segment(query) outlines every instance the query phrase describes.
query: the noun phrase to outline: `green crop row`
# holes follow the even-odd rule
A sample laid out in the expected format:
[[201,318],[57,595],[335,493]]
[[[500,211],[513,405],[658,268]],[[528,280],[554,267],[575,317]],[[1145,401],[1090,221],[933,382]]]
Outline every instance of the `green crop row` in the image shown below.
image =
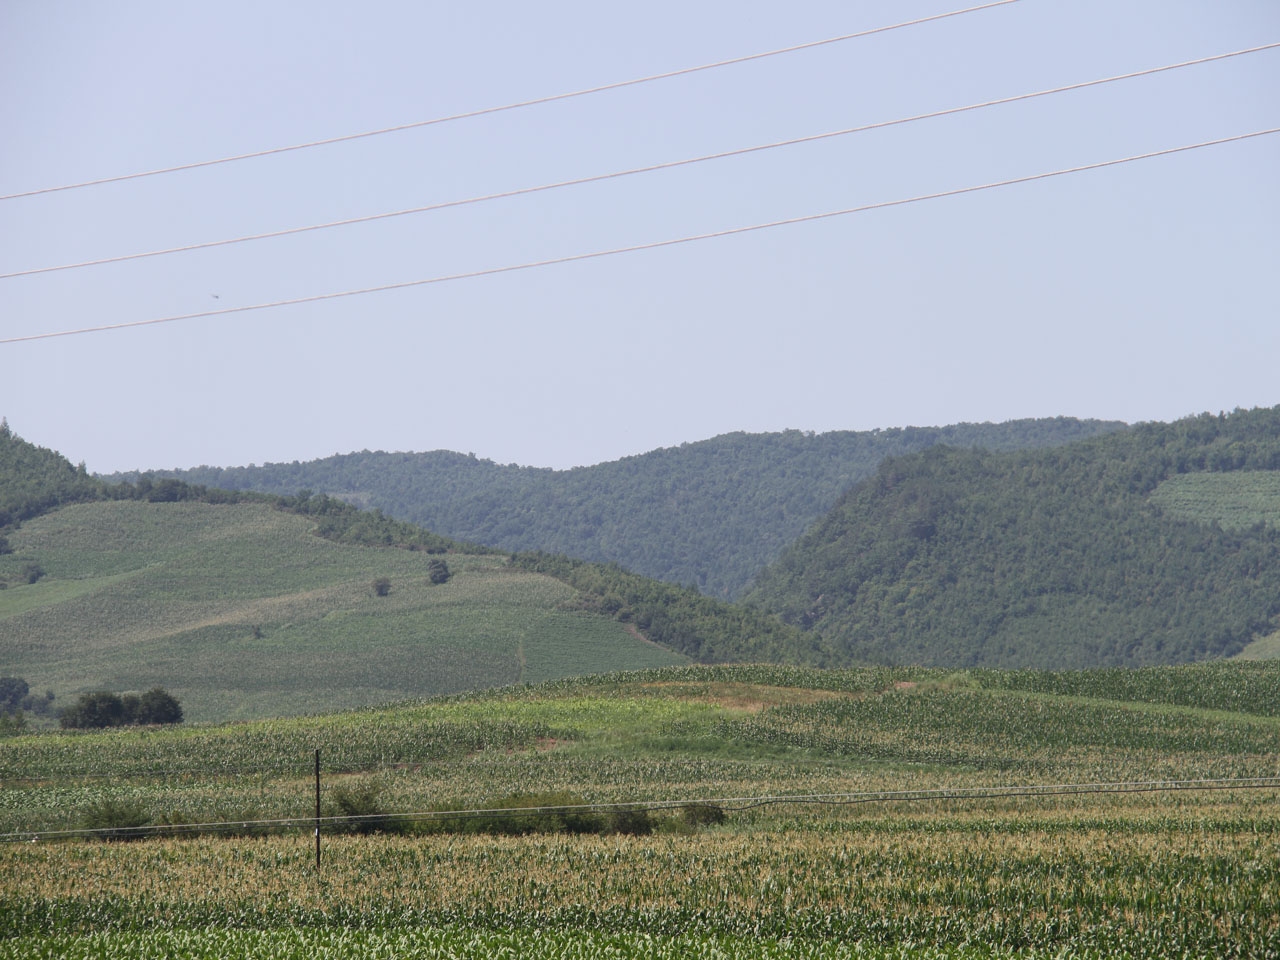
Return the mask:
[[[663,935],[556,929],[505,929],[483,930],[455,927],[417,927],[392,931],[334,928],[300,928],[277,930],[205,928],[145,933],[115,933],[43,938],[23,937],[0,941],[0,960],[158,960],[312,960],[319,955],[329,960],[484,960],[519,957],[528,960],[751,960],[962,960],[1003,957],[1031,960],[1061,956],[1057,951],[991,952],[981,947],[940,948],[911,943],[891,945],[816,939],[736,937],[705,934]],[[1085,959],[1108,956],[1102,953],[1074,953]]]
[[[11,936],[46,938],[224,927],[263,930],[291,927],[362,930],[393,934],[424,927],[652,936],[676,938],[757,937],[887,947],[925,943],[954,949],[979,944],[999,952],[1031,950],[1142,956],[1267,957],[1280,948],[1280,834],[1274,798],[1249,816],[1268,831],[1228,830],[1205,830],[1204,810],[1182,809],[1154,829],[1101,829],[1085,824],[1055,832],[1005,829],[1019,817],[987,819],[980,829],[959,829],[947,813],[934,814],[931,830],[865,829],[853,832],[718,830],[687,836],[563,836],[328,839],[318,877],[308,836],[154,841],[142,843],[21,845],[0,852],[7,893],[0,905],[0,930]],[[1215,816],[1232,819],[1225,806]]]
[[1192,711],[1012,693],[994,695],[988,692],[902,689],[856,699],[831,699],[812,704],[775,707],[751,719],[723,721],[717,736],[877,761],[900,761],[1030,773],[1063,769],[1091,758],[1123,758],[1135,769],[1147,770],[1152,760],[1179,760],[1186,776],[1268,776],[1280,773],[1280,724],[1269,718],[1221,717],[1210,723]]

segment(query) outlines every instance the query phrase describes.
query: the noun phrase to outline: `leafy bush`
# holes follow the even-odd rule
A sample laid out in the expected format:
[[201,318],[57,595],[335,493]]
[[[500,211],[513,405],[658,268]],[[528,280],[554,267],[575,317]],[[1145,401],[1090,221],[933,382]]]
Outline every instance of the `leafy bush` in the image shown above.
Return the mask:
[[18,711],[22,702],[29,694],[29,684],[21,677],[0,677],[0,713],[12,713]]
[[376,833],[402,833],[406,823],[390,816],[380,803],[381,785],[373,779],[365,779],[355,783],[338,787],[332,791],[332,806],[326,815],[357,818],[368,818],[336,823],[330,828],[336,832],[366,835]]
[[714,803],[690,803],[681,808],[682,817],[685,822],[694,827],[718,825],[724,823],[727,819],[727,814],[723,807]]
[[134,722],[141,724],[169,724],[178,723],[183,720],[183,712],[179,701],[161,687],[155,687],[143,694],[139,699]]
[[447,582],[450,579],[451,573],[445,560],[434,558],[428,562],[428,576],[431,583],[437,585]]
[[106,691],[81,694],[76,704],[63,710],[59,718],[62,728],[95,729],[122,725],[126,722],[125,705],[119,695]]
[[594,811],[587,809],[562,809],[580,807],[584,801],[568,792],[552,793],[522,793],[479,804],[455,801],[438,806],[435,810],[444,815],[451,811],[482,809],[482,814],[460,814],[456,817],[443,816],[417,824],[418,832],[505,835],[520,835],[550,833],[599,833],[605,829],[605,819]]
[[152,821],[151,815],[144,806],[137,802],[103,800],[85,809],[80,816],[80,826],[84,829],[99,831],[95,836],[99,839],[108,840],[133,840],[141,838],[149,832],[137,829],[149,825]]
[[640,808],[622,808],[613,810],[610,814],[608,821],[609,825],[609,832],[632,836],[649,835],[654,831],[654,821],[647,810]]

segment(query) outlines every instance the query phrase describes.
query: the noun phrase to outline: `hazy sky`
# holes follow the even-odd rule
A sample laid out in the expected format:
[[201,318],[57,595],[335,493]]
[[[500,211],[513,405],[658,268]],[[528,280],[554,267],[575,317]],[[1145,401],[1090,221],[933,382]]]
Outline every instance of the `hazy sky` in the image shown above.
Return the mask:
[[[471,451],[494,460],[548,466],[587,464],[734,430],[851,429],[1060,415],[1140,420],[1280,403],[1280,134],[1098,171],[640,253],[318,303],[104,333],[0,345],[0,410],[17,434],[99,471],[296,460],[362,449]],[[7,0],[0,6],[0,195],[440,117],[773,49],[965,7],[964,0],[488,3]],[[0,274],[443,202],[846,128],[1280,41],[1280,2],[1265,0],[1024,0],[991,10],[607,93],[330,146],[117,184],[0,201]],[[1280,50],[1092,89],[674,170],[327,231],[124,263],[0,280],[0,337],[138,320],[406,281],[690,235],[974,185],[1280,126]]]

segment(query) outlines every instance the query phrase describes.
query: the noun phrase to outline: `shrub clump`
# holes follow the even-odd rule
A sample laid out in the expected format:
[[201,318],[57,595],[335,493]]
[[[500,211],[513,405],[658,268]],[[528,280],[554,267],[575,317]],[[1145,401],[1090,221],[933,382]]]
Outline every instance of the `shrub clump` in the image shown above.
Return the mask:
[[119,695],[105,690],[81,695],[76,703],[62,711],[59,717],[60,725],[66,729],[93,729],[129,725],[168,724],[181,723],[183,712],[179,701],[160,686],[141,695],[129,694]]
[[[713,805],[692,805],[700,810],[696,816],[682,808],[675,817],[656,817],[647,809],[636,807],[595,808],[577,796],[566,792],[516,794],[491,801],[451,801],[434,807],[435,818],[414,822],[412,832],[423,834],[476,834],[499,835],[559,834],[610,834],[642,836],[658,833],[692,834],[701,826],[725,821],[724,810]],[[477,809],[483,812],[467,813]],[[448,816],[456,810],[457,816]]]
[[81,829],[97,831],[94,836],[99,839],[112,841],[137,840],[151,832],[139,829],[152,823],[152,817],[143,805],[137,802],[104,800],[90,806],[82,811],[79,822]]
[[339,786],[333,790],[327,816],[354,818],[332,824],[329,828],[335,832],[365,835],[376,833],[404,833],[406,826],[405,822],[390,814],[381,803],[382,787],[376,780],[366,779],[347,785]]
[[714,803],[688,803],[681,808],[682,820],[690,826],[695,827],[720,825],[727,820],[727,814],[723,807]]

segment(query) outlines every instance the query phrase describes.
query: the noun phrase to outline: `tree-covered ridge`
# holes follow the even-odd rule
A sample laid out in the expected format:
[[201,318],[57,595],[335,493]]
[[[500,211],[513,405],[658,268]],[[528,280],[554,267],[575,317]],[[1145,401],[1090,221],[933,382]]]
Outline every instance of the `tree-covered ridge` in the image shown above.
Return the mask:
[[759,578],[748,599],[816,633],[851,658],[890,663],[1061,668],[1177,663],[1233,655],[1280,616],[1280,531],[1260,525],[1241,531],[1169,517],[1149,497],[1164,480],[1182,473],[1280,469],[1280,407],[1153,424],[1055,449],[1002,453],[939,447],[883,462],[875,477],[849,490],[838,505]]
[[599,564],[543,553],[522,553],[513,555],[511,563],[527,570],[551,576],[577,589],[581,609],[610,616],[641,631],[647,639],[659,642],[702,663],[755,662],[778,664],[824,664],[831,660],[819,639],[758,610],[709,598],[690,587],[681,587],[630,573],[614,564]]
[[6,421],[0,420],[0,546],[5,532],[21,522],[64,504],[95,499],[101,496],[105,485],[87,473],[83,465],[76,467],[60,454],[25,441],[12,432]]
[[515,551],[543,551],[619,565],[649,577],[695,587],[711,596],[732,597],[826,510],[848,486],[871,474],[882,459],[941,444],[1002,450],[1054,445],[1120,429],[1120,423],[1058,417],[980,424],[816,434],[794,430],[761,434],[733,433],[592,466],[563,471],[499,464],[454,452],[407,453],[361,452],[309,462],[220,469],[208,467],[157,473],[220,488],[289,494],[306,487],[373,507],[445,535]]

